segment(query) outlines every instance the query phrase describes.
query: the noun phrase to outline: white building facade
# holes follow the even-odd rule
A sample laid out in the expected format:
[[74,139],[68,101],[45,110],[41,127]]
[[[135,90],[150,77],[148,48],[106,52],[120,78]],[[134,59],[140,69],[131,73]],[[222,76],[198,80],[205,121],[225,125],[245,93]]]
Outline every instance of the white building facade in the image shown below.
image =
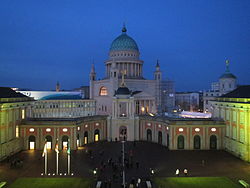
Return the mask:
[[109,52],[109,57],[105,64],[106,76],[101,80],[96,80],[96,73],[93,65],[90,74],[90,99],[96,100],[96,106],[97,114],[102,115],[108,115],[112,113],[112,99],[116,91],[121,83],[121,78],[123,73],[125,76],[125,81],[128,88],[134,92],[133,96],[135,101],[135,113],[137,114],[156,113],[160,113],[164,111],[171,111],[174,106],[174,99],[175,95],[174,86],[172,81],[167,81],[162,79],[162,73],[158,61],[157,62],[154,74],[154,80],[148,80],[143,77],[143,66],[144,62],[140,58],[140,54],[139,49],[135,41],[131,37],[127,35],[127,31],[125,27],[123,27],[122,34],[115,39],[112,43]]

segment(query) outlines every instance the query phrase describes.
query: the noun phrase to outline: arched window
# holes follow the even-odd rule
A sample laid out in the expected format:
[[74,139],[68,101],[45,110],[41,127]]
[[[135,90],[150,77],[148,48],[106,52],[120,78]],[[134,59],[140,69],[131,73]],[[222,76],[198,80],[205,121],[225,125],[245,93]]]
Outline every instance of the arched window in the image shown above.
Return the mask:
[[122,141],[127,139],[127,130],[126,126],[121,126],[119,129],[119,139]]
[[85,131],[84,134],[84,144],[88,144],[88,131]]
[[177,144],[177,148],[180,149],[184,149],[184,143],[185,145],[184,140],[184,136],[180,135],[179,137],[178,135]]
[[158,133],[158,144],[162,144],[162,132],[160,130]]
[[95,142],[99,141],[100,137],[100,132],[97,128],[94,132],[94,140]]
[[68,145],[68,141],[69,137],[65,135],[62,137],[62,149],[65,149],[63,150],[67,149]]
[[150,141],[151,143],[152,139],[152,131],[149,129],[147,129],[147,141]]
[[52,137],[49,135],[48,134],[45,138],[47,142],[47,149],[52,149]]
[[193,145],[194,143],[194,149],[200,149],[201,145],[201,141],[199,140],[201,140],[199,135],[195,135],[194,138]]
[[31,150],[35,149],[35,144],[36,140],[35,136],[31,135],[31,137],[30,135],[28,139],[29,141],[29,149]]
[[99,95],[102,96],[107,96],[108,94],[107,88],[103,86],[100,88]]
[[210,138],[210,149],[216,150],[217,148],[217,137],[215,135],[211,135]]

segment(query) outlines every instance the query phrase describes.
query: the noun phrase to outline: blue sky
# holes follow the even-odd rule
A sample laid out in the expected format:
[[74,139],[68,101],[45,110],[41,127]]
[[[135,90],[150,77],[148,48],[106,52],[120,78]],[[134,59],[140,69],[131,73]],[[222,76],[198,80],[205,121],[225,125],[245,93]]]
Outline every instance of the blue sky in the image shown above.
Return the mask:
[[239,84],[250,84],[250,0],[175,0],[149,1],[117,0],[107,1],[87,0],[61,1],[45,0],[2,0],[0,4],[0,86],[5,86],[43,90],[51,90],[55,88],[55,83],[59,81],[63,89],[72,89],[84,85],[88,85],[89,73],[92,61],[94,61],[97,73],[97,78],[102,78],[104,74],[104,62],[107,58],[110,45],[115,38],[120,35],[123,22],[126,23],[128,33],[138,44],[141,54],[141,58],[144,62],[144,77],[152,79],[156,60],[158,58],[165,78],[175,81],[176,91],[184,91],[209,89],[211,82],[217,81],[219,76],[225,71],[225,60],[230,59],[230,69],[238,78]]

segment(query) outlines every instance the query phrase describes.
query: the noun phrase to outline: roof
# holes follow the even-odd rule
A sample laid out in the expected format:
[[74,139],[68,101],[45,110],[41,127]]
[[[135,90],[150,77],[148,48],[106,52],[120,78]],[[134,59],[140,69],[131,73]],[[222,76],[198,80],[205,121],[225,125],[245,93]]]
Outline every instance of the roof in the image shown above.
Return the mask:
[[131,94],[130,90],[126,87],[119,87],[115,93],[115,95],[130,95]]
[[240,86],[234,90],[226,94],[221,96],[220,98],[250,98],[250,85],[242,85],[244,86]]
[[45,96],[40,99],[41,100],[72,100],[81,99],[83,98],[79,95],[65,94],[53,94],[51,95]]
[[128,50],[139,51],[138,47],[134,39],[133,39],[129,36],[126,34],[126,30],[127,31],[125,27],[122,30],[122,34],[115,39],[112,43],[110,49],[110,51],[119,51]]
[[0,87],[0,98],[28,98],[27,96],[22,94],[18,92],[16,92],[10,88],[8,87]]
[[220,79],[231,78],[236,79],[236,76],[229,72],[226,72],[220,76]]

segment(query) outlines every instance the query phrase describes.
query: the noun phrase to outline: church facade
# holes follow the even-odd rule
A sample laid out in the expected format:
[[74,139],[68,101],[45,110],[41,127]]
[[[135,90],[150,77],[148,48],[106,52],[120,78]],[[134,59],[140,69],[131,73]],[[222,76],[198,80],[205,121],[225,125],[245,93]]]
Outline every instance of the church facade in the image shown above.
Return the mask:
[[175,96],[174,85],[172,81],[167,80],[163,80],[162,71],[161,73],[159,62],[157,61],[154,73],[154,79],[152,80],[145,79],[143,75],[143,66],[144,62],[140,58],[140,52],[137,44],[134,39],[127,35],[127,30],[125,26],[122,29],[122,34],[115,39],[112,43],[109,51],[109,55],[108,60],[105,61],[105,78],[100,80],[96,80],[96,74],[94,66],[92,66],[90,74],[90,99],[96,100],[96,110],[97,114],[102,115],[108,115],[112,113],[112,99],[116,91],[121,83],[122,74],[124,74],[126,84],[128,88],[134,92],[133,96],[135,101],[135,114],[144,114],[151,113],[153,114],[165,112],[170,112],[174,107],[175,100]]

